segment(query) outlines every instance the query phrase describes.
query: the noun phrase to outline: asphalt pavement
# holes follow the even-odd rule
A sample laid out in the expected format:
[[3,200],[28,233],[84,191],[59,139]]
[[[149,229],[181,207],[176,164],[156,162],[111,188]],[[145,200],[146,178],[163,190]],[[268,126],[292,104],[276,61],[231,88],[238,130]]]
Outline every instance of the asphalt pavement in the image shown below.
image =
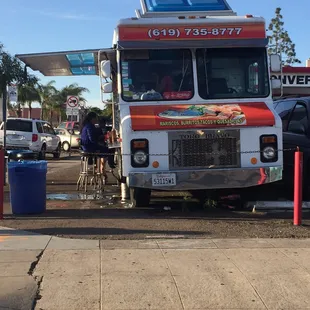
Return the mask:
[[75,190],[79,169],[79,157],[75,155],[71,157],[63,157],[59,160],[48,159],[47,192],[47,212],[41,215],[23,216],[12,215],[9,197],[9,188],[6,186],[5,205],[5,221],[0,221],[0,225],[18,229],[27,230],[36,233],[47,234],[55,236],[83,239],[109,239],[130,240],[157,238],[270,238],[310,238],[310,213],[304,213],[302,227],[296,227],[292,225],[292,212],[273,213],[265,212],[237,211],[225,208],[217,208],[202,206],[196,201],[183,198],[183,193],[173,193],[169,198],[167,193],[155,193],[152,200],[152,204],[149,208],[132,209],[129,203],[122,204],[118,197],[120,190],[111,176],[103,194],[95,195],[91,192],[86,194]]

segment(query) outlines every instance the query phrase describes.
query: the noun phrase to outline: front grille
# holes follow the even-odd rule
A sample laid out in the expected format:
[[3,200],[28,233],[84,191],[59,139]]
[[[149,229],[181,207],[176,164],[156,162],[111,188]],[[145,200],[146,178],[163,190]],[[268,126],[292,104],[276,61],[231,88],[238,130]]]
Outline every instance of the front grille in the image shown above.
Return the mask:
[[227,168],[235,168],[240,166],[240,130],[207,130],[209,131],[191,132],[175,132],[169,133],[169,147],[170,161],[169,159],[170,169],[188,169],[192,168],[199,169],[208,168],[206,169]]

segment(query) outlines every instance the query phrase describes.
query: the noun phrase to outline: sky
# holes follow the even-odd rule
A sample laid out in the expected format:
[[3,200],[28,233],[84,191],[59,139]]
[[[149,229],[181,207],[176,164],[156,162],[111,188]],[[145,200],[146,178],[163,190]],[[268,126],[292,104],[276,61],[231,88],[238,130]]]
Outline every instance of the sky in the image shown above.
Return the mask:
[[[37,0],[21,0],[7,1],[1,0],[0,41],[11,54],[34,53],[97,48],[108,48],[112,46],[113,31],[119,19],[135,16],[135,9],[140,8],[140,0],[116,0],[112,1],[106,0],[55,0],[51,1]],[[310,46],[308,22],[310,9],[310,0],[296,0],[292,3],[287,0],[227,0],[231,7],[239,15],[252,14],[266,18],[267,25],[273,16],[276,7],[281,7],[286,29],[296,45],[297,56],[305,66],[306,59],[310,58]],[[42,83],[46,83],[52,79],[56,80],[56,86],[60,88],[72,83],[77,83],[89,89],[90,93],[84,95],[88,101],[87,105],[103,108],[100,98],[99,77],[45,77],[36,72]]]

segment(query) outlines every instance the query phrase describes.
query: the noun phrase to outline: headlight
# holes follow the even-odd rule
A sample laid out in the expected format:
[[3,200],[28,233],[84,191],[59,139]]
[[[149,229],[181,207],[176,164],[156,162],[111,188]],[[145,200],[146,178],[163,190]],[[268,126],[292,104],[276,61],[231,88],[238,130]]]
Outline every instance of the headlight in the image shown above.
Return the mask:
[[262,163],[270,163],[277,162],[278,160],[278,139],[277,135],[273,134],[269,135],[264,135],[260,136],[260,151],[261,151],[260,155],[260,159]]
[[131,144],[130,148],[131,152],[131,166],[135,168],[144,168],[149,166],[149,143],[147,139],[143,138],[139,139],[135,139],[131,140]]
[[273,147],[269,146],[270,147],[265,147],[263,150],[262,154],[265,159],[269,160],[273,159],[276,155],[276,151]]
[[147,160],[147,154],[145,152],[141,151],[138,151],[134,153],[133,158],[135,163],[139,165],[144,165]]

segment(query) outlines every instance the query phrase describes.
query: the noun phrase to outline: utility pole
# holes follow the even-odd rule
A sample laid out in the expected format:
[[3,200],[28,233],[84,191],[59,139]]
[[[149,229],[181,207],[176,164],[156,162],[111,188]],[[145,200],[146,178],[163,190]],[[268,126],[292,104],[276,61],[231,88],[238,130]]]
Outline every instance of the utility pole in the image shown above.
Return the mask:
[[[2,92],[2,97],[3,95],[2,102],[2,108],[3,134],[3,151],[0,155],[4,157],[3,160],[3,165],[4,163],[3,171],[4,185],[6,185],[6,179],[7,171],[7,167],[5,158],[6,152],[6,129],[7,111],[7,86],[6,83],[3,87]],[[1,159],[0,162],[2,161]]]

